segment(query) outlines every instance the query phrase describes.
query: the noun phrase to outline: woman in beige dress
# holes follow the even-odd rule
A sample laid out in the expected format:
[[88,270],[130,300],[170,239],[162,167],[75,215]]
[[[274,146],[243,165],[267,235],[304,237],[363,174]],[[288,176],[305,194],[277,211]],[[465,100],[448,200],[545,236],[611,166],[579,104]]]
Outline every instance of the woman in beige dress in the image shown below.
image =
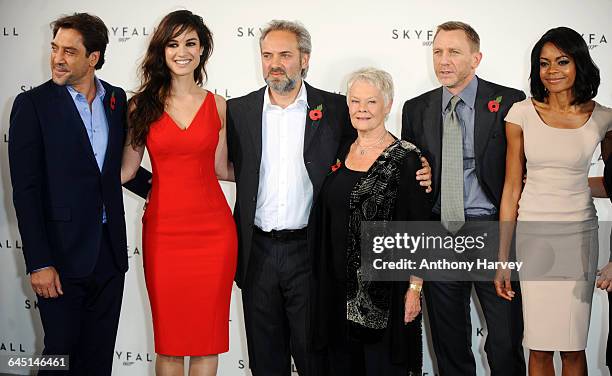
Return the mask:
[[[612,110],[593,101],[600,82],[599,71],[590,57],[587,45],[578,33],[565,27],[548,30],[532,49],[530,82],[532,98],[514,104],[506,117],[507,150],[506,175],[500,211],[501,235],[500,258],[507,258],[514,224],[517,219],[517,257],[525,262],[520,275],[525,328],[524,343],[530,349],[529,375],[554,375],[553,356],[555,351],[560,351],[564,375],[587,375],[585,350],[587,341],[597,256],[597,218],[588,183],[588,172],[593,152],[612,125]],[[495,282],[498,295],[506,299],[514,298],[507,272],[499,271]],[[523,173],[528,176],[523,188]]]

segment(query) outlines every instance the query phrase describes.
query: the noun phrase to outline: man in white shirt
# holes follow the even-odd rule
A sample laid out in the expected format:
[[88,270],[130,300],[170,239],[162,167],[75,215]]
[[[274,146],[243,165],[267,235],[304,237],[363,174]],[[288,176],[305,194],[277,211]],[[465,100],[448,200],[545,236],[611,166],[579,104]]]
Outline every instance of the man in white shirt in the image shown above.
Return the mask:
[[310,247],[314,238],[314,218],[310,218],[311,208],[316,201],[323,182],[336,160],[339,146],[354,140],[356,134],[350,122],[345,97],[314,88],[304,81],[309,65],[311,45],[309,32],[300,23],[285,21],[273,21],[262,31],[260,42],[263,76],[268,85],[245,96],[227,101],[227,130],[229,157],[234,166],[237,193],[234,213],[239,237],[238,266],[235,280],[242,292],[249,356],[249,365],[254,376],[287,376],[291,374],[291,355],[300,375],[322,375],[322,357],[308,349],[308,336],[314,328],[310,328],[308,316],[312,275]]
[[239,235],[239,254],[236,281],[242,291],[249,355],[249,365],[254,376],[290,376],[292,355],[300,375],[319,375],[320,360],[307,350],[307,315],[310,291],[311,265],[308,239],[312,239],[312,226],[308,226],[310,210],[327,173],[336,160],[337,151],[342,141],[354,137],[344,97],[313,88],[303,81],[307,71],[311,49],[310,34],[301,24],[285,21],[272,21],[262,32],[260,43],[263,74],[267,86],[245,96],[228,101],[227,126],[230,159],[234,164],[237,192],[234,214]]

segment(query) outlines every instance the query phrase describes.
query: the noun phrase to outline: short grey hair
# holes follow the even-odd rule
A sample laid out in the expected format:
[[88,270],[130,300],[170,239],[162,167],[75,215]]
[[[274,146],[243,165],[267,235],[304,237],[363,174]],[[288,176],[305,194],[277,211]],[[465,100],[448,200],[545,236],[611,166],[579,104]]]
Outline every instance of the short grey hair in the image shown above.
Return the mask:
[[[312,48],[311,38],[310,34],[304,26],[304,25],[297,21],[279,20],[271,20],[262,31],[259,41],[260,45],[260,50],[263,41],[267,35],[269,33],[273,31],[284,31],[293,33],[296,37],[298,44],[298,48],[301,54],[306,54],[310,55]],[[302,78],[305,78],[308,70],[307,67],[301,71]]]
[[393,101],[394,93],[394,87],[392,77],[387,71],[369,67],[360,69],[350,74],[347,83],[347,102],[348,104],[350,90],[353,84],[358,81],[364,81],[369,83],[381,91],[383,96],[385,105],[387,105]]

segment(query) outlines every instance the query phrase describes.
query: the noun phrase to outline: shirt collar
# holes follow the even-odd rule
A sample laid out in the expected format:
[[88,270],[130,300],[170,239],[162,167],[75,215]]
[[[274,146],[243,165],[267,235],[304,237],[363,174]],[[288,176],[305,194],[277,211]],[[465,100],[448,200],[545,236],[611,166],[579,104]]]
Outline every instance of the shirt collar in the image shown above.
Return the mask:
[[[100,80],[95,76],[94,75],[94,80],[96,88],[96,93],[95,98],[100,98],[102,101],[106,93],[105,89]],[[81,93],[76,90],[73,86],[69,85],[67,85],[67,89],[73,99],[74,100],[78,100],[82,101],[86,100],[85,96]]]
[[[478,80],[475,75],[470,82],[458,95],[463,102],[471,109],[475,108],[474,107],[478,84]],[[454,95],[449,91],[447,87],[443,87],[442,107],[442,111],[446,110],[451,99]]]
[[[307,98],[307,93],[306,86],[303,80],[301,82],[301,87],[299,92],[294,102],[286,107],[288,108],[298,106],[302,106],[306,109],[308,105]],[[264,102],[263,106],[264,110],[272,108],[279,107],[279,106],[272,104],[271,101],[269,91],[269,86],[266,86],[264,97]]]

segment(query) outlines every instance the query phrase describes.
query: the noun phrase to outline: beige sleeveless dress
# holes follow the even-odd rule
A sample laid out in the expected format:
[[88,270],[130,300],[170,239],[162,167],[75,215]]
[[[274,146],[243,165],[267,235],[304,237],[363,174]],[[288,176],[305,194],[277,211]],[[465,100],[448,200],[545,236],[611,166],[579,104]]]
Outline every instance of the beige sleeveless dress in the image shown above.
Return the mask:
[[519,203],[517,231],[517,258],[525,262],[520,274],[523,307],[525,347],[536,350],[577,351],[586,349],[598,252],[597,218],[588,182],[588,173],[593,153],[607,131],[612,129],[612,110],[596,103],[592,115],[584,125],[576,129],[562,129],[552,127],[543,122],[529,98],[514,104],[504,120],[521,126],[523,133],[527,178]]

